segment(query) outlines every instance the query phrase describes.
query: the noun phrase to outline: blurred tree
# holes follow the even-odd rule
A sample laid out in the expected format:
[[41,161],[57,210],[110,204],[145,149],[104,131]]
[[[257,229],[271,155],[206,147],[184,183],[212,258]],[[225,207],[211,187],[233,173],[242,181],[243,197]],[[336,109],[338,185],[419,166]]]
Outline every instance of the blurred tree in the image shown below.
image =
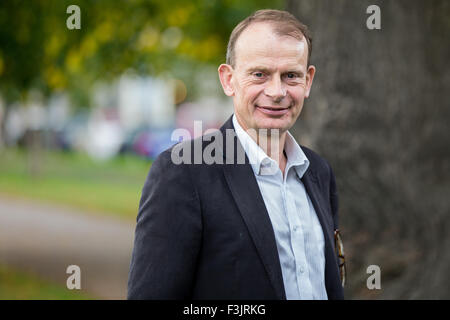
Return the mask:
[[[37,92],[46,100],[52,93],[63,92],[68,93],[75,107],[89,107],[93,83],[98,80],[106,81],[112,80],[127,71],[142,75],[158,75],[163,72],[183,81],[187,88],[188,99],[193,99],[198,93],[196,74],[203,64],[217,64],[225,60],[226,44],[232,28],[247,15],[263,6],[280,7],[283,0],[220,0],[216,1],[198,0],[123,0],[119,1],[103,0],[69,0],[31,1],[9,0],[0,2],[0,97],[5,101],[6,109],[19,105],[25,105],[31,100],[30,93]],[[31,150],[29,160],[31,174],[36,175],[39,170],[39,147],[41,139],[38,132],[31,131],[27,136],[27,147]],[[70,5],[77,5],[81,10],[81,29],[68,30],[66,20],[71,14],[65,12]],[[0,131],[4,126],[4,122],[0,124]],[[12,103],[20,100],[19,104]]]
[[[415,298],[449,298],[450,240],[446,232],[450,227],[448,194],[450,190],[449,175],[449,122],[450,44],[450,3],[444,0],[424,1],[419,0],[375,1],[325,0],[321,1],[293,0],[286,4],[290,11],[313,30],[312,62],[317,68],[311,98],[306,102],[305,109],[296,129],[305,144],[313,146],[330,161],[336,174],[340,197],[340,216],[349,267],[348,285],[346,291],[348,297]],[[371,263],[381,266],[382,291],[369,291],[366,287],[366,269]],[[366,7],[375,3],[381,8],[381,30],[369,30],[366,26]]]
[[[0,2],[0,93],[8,102],[25,98],[30,89],[37,89],[46,96],[58,91],[68,91],[77,105],[85,106],[89,104],[89,90],[93,82],[98,79],[111,80],[130,68],[137,73],[155,75],[162,72],[169,72],[183,80],[188,86],[188,94],[195,94],[195,82],[192,75],[203,62],[217,64],[225,59],[226,44],[229,34],[236,23],[255,10],[263,6],[280,7],[282,0],[225,0],[215,1],[193,0],[147,0],[112,1],[108,0],[73,0],[29,1],[12,0]],[[66,13],[66,8],[73,3],[81,8],[81,30],[69,30],[66,26],[66,19],[71,15]]]

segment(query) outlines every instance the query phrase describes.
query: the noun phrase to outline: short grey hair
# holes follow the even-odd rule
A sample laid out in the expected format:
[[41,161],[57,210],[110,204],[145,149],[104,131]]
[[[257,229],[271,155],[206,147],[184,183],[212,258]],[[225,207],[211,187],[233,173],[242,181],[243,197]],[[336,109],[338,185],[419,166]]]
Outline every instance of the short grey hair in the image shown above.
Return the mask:
[[307,62],[308,66],[311,55],[312,47],[312,37],[307,26],[302,23],[292,14],[286,11],[270,9],[266,9],[262,10],[258,10],[239,23],[233,30],[230,36],[227,48],[226,59],[226,63],[234,67],[236,62],[235,51],[235,47],[237,40],[242,32],[250,25],[257,22],[268,22],[273,24],[274,29],[273,29],[276,34],[282,36],[291,36],[299,40],[305,38],[308,46],[308,58]]

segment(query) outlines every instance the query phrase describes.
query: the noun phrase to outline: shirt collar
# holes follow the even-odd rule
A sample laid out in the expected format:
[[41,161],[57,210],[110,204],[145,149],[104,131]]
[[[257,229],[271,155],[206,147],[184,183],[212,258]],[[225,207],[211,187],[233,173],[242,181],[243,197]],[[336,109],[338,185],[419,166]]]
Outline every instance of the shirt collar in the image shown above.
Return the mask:
[[[236,134],[246,153],[255,175],[272,175],[276,173],[278,168],[278,163],[267,155],[264,151],[250,136],[240,125],[237,120],[235,114],[233,114],[232,119],[233,124]],[[284,149],[287,157],[286,172],[292,167],[294,167],[300,179],[306,171],[309,165],[309,161],[303,151],[288,130],[286,138]]]

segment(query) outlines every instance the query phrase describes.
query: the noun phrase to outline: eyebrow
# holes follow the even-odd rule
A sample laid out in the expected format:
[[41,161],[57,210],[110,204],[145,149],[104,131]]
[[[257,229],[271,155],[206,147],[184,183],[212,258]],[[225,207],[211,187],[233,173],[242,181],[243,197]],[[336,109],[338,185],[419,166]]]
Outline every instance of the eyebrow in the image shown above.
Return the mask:
[[[247,70],[247,73],[250,74],[254,72],[261,71],[261,72],[270,73],[272,70],[266,67],[260,66],[254,66],[256,67],[252,67]],[[304,73],[301,69],[294,68],[292,69],[288,69],[288,71],[284,72],[283,73],[283,74],[290,73],[296,73],[303,77]]]

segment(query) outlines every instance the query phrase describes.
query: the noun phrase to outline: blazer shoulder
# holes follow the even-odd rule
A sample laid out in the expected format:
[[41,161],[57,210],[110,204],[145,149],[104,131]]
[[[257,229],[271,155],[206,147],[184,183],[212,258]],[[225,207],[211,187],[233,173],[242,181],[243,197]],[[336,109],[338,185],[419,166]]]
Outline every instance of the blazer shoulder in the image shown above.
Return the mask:
[[221,159],[224,155],[226,141],[224,141],[225,138],[220,130],[216,129],[211,132],[192,139],[189,139],[176,143],[161,153],[156,160],[163,162],[171,161],[175,165],[207,164],[214,162],[214,160]]
[[[151,165],[142,189],[139,207],[140,207],[138,217],[148,204],[149,206],[149,200],[156,195],[158,199],[163,200],[174,198],[187,200],[197,200],[198,198],[195,186],[193,182],[192,175],[188,167],[182,163],[177,165],[173,160],[172,146],[158,155]],[[163,193],[165,197],[160,197]]]
[[160,153],[154,160],[150,168],[150,173],[163,172],[167,172],[171,173],[175,171],[176,172],[180,171],[178,170],[172,170],[178,168],[172,160],[172,150],[175,145]]
[[161,187],[162,185],[171,184],[174,186],[177,186],[191,184],[191,175],[189,170],[187,166],[183,163],[177,163],[177,159],[174,155],[174,148],[178,144],[176,144],[162,152],[158,155],[152,163],[144,186],[144,190],[151,185],[157,184]]
[[193,163],[194,159],[194,154],[195,150],[194,147],[196,139],[189,139],[174,144],[170,147],[166,149],[157,156],[154,161],[152,166],[157,165],[157,167],[161,167],[165,168],[167,167],[184,168],[185,170],[185,164],[189,164]]

